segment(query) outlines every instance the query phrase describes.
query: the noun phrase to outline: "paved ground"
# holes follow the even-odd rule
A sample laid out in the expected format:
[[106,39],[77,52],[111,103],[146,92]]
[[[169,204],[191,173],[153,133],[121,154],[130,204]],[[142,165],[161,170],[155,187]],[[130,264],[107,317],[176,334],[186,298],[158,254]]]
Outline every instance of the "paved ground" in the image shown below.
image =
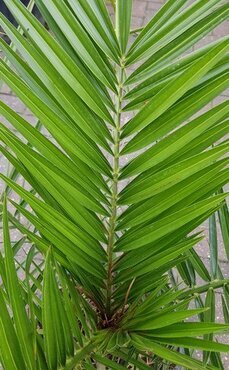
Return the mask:
[[[164,0],[134,0],[134,10],[132,22],[132,28],[139,28],[146,24],[152,16],[165,2]],[[11,92],[8,87],[4,85],[1,90],[0,98],[28,120],[32,123],[34,123],[35,119],[28,110]],[[228,34],[229,28],[228,23],[224,23],[216,28],[212,33],[204,37],[204,39],[196,44],[193,48],[195,50],[201,46],[205,45],[227,34]],[[206,225],[206,223],[201,227],[206,235],[205,241],[200,244],[197,249],[199,254],[202,258],[207,267],[209,264],[209,260],[208,235]],[[219,240],[219,257],[222,269],[226,277],[229,276],[229,270],[224,251],[222,240]],[[227,99],[229,96],[229,92],[227,91],[217,98],[209,105],[203,110],[205,110],[212,106],[216,105],[223,100]],[[217,302],[218,309],[217,318],[218,322],[222,320],[222,314],[220,306],[220,291],[217,294]],[[6,160],[0,156],[0,172],[6,172],[7,168]],[[229,368],[229,358],[225,355],[225,368]],[[220,339],[226,342],[226,338],[225,336]],[[18,237],[15,233],[13,237],[14,238]],[[1,189],[1,182],[0,184],[0,191]]]

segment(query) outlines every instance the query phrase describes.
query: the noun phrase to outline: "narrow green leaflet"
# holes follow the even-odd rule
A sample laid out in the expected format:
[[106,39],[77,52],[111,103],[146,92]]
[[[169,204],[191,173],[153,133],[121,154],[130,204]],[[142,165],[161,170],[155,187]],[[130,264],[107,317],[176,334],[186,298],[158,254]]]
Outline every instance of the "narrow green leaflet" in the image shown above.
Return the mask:
[[177,102],[164,113],[141,131],[129,141],[122,151],[123,154],[129,153],[145,147],[150,144],[159,139],[188,119],[202,108],[213,99],[227,88],[229,81],[229,73],[223,73],[220,76],[207,83],[203,84],[197,91],[192,91],[192,90]]
[[129,37],[132,9],[132,5],[133,1],[131,0],[116,0],[116,30],[117,36],[120,46],[123,55],[125,53]]
[[10,1],[8,0],[4,0],[6,4],[15,16],[18,21],[23,27],[25,34],[28,34],[32,38],[35,45],[42,51],[58,72],[64,76],[66,81],[76,93],[78,95],[87,103],[89,107],[93,110],[100,116],[110,122],[112,122],[111,116],[104,105],[101,98],[97,93],[94,87],[65,51],[60,46],[54,39],[40,24],[23,6],[23,5],[15,0]]
[[229,322],[229,309],[227,304],[223,296],[221,296],[222,308],[223,310],[224,320],[227,325]]
[[133,334],[132,335],[132,341],[134,345],[135,346],[140,350],[146,350],[146,349],[152,352],[160,357],[169,361],[176,364],[183,366],[187,368],[195,370],[198,369],[202,370],[207,369],[217,369],[214,367],[206,366],[201,363],[200,361],[193,359],[190,357],[171,350],[139,335]]
[[[151,197],[144,201],[130,207],[119,216],[119,223],[116,230],[121,230],[141,224],[153,219],[166,210],[171,210],[171,207],[178,203],[180,207],[182,200],[185,201],[185,204],[192,203],[199,199],[202,194],[200,194],[200,189],[204,194],[208,194],[209,188],[213,191],[215,187],[219,187],[221,181],[218,176],[216,183],[215,181],[208,185],[208,188],[203,188],[203,184],[209,179],[209,176],[215,179],[216,174],[227,165],[227,160],[224,159],[202,170],[182,181],[167,189],[163,192],[161,192],[157,195]],[[222,178],[225,178],[225,182],[228,180],[225,172],[222,173]]]
[[[94,161],[104,162],[105,160],[106,166],[102,165],[104,169],[108,166],[109,167],[108,163],[105,158],[99,150],[99,148],[93,143],[81,135],[79,130],[76,126],[73,130],[72,125],[69,125],[67,121],[63,121],[54,111],[41,100],[19,79],[11,71],[1,64],[0,67],[0,74],[11,87],[40,120],[55,138],[66,151],[69,151],[81,159],[90,166],[98,168]],[[110,171],[105,170],[106,174],[108,175]],[[91,159],[87,157],[88,155],[92,158]],[[84,151],[86,147],[88,151]]]
[[[177,59],[176,58],[180,56],[197,42],[201,39],[225,19],[228,17],[229,10],[227,4],[217,9],[198,21],[194,25],[177,37],[170,43],[161,48],[148,59],[138,67],[136,69],[127,79],[125,83],[127,84],[131,84],[135,82],[146,81],[148,77],[150,82],[151,75],[158,70],[164,67],[168,67],[168,63],[170,63]],[[211,44],[205,47],[207,51],[213,44]]]
[[212,275],[214,279],[216,279],[218,274],[218,250],[217,231],[216,220],[216,216],[214,213],[209,219],[209,244],[211,259],[210,257],[211,275]]
[[[215,322],[216,307],[215,294],[213,288],[210,288],[207,293],[206,296],[205,303],[205,307],[208,307],[209,309],[208,311],[204,312],[203,316],[204,322]],[[203,359],[206,364],[211,353],[208,352],[204,352],[203,355]],[[205,340],[209,341],[213,341],[213,334],[205,334],[204,337]]]
[[[39,183],[34,180],[34,179],[24,167],[20,162],[20,161],[16,159],[14,155],[10,154],[11,153],[4,148],[6,147],[0,146],[1,151],[2,153],[12,165],[13,165],[20,175],[24,176],[23,177],[30,185],[32,187],[30,191],[32,194],[36,194],[36,191],[42,198],[42,199],[53,206],[57,209],[60,210],[60,208],[57,202],[53,203],[53,199],[50,195],[45,189],[41,187]],[[16,182],[15,179],[11,178],[9,179],[15,182]],[[24,206],[25,206],[25,202],[26,201],[22,200]],[[7,184],[5,186],[9,187]],[[12,188],[11,191],[12,193]]]
[[[89,331],[86,320],[89,320],[88,315],[82,308],[81,301],[83,301],[83,297],[82,299],[74,286],[74,281],[69,281],[67,273],[60,267],[58,270],[62,285],[63,289],[63,297],[67,313],[68,313],[68,317],[71,327],[72,332],[79,342],[80,346],[83,347],[84,339],[90,336]],[[81,325],[82,327],[84,332],[81,331]],[[72,348],[72,343],[70,343],[70,344]]]
[[106,86],[101,83],[92,73],[76,53],[56,21],[53,18],[46,7],[43,3],[43,0],[36,0],[36,5],[42,15],[43,19],[45,19],[47,28],[52,29],[52,32],[56,39],[71,58],[78,66],[82,72],[86,74],[90,81],[98,91],[100,93],[101,93],[104,99],[104,103],[113,111],[113,105]]
[[[229,349],[229,346],[226,344],[218,343],[216,342],[203,340],[195,338],[189,338],[183,337],[185,338],[177,338],[161,339],[155,338],[155,341],[164,344],[164,343],[180,347],[195,349],[205,350],[219,352],[223,352],[227,353]],[[153,337],[151,339],[154,341]]]
[[1,308],[0,325],[1,333],[0,340],[0,344],[1,360],[4,367],[10,370],[17,370],[19,369],[26,370],[26,366],[24,360],[17,335],[14,328],[13,323],[8,311],[1,288],[0,291],[0,310]]
[[[0,14],[0,19],[2,24],[7,31],[8,35],[12,38],[25,59],[31,66],[31,67],[20,58],[16,52],[13,52],[11,48],[1,40],[0,41],[1,48],[18,72],[21,77],[31,89],[34,92],[51,107],[63,119],[70,122],[74,126],[76,125],[80,127],[85,134],[92,138],[106,149],[109,151],[109,147],[105,139],[112,140],[104,121],[94,114],[73,91],[65,82],[64,80],[52,66],[49,62],[44,60],[39,52],[29,46],[25,39],[13,29],[13,27],[6,20],[2,19]],[[47,73],[47,65],[48,67],[49,73]],[[57,103],[54,98],[58,101],[59,105]],[[46,89],[48,85],[49,90]]]
[[[150,287],[151,295],[153,290],[159,286],[162,287],[165,285],[168,280],[166,276],[160,277],[152,277],[152,274],[151,276]],[[128,281],[127,283],[125,283],[121,286],[114,292],[113,297],[116,299],[122,299],[123,295],[127,290],[129,287]],[[136,290],[139,292],[140,291],[143,295],[145,291],[141,286],[141,288],[139,288],[141,284],[141,282],[139,278],[137,278],[132,285],[132,290],[131,288],[129,296],[130,298],[133,294],[135,289]],[[150,282],[146,279],[146,280],[148,284]],[[136,302],[134,302],[133,305],[136,305]],[[130,308],[129,312],[131,312],[132,309]],[[146,278],[146,275],[144,277]],[[132,301],[132,300],[133,299],[129,300]]]
[[90,237],[86,234],[78,227],[61,214],[47,204],[46,204],[19,186],[8,179],[4,177],[4,181],[5,181],[24,199],[33,207],[35,211],[42,215],[48,221],[59,230],[65,235],[70,238],[70,240],[87,253],[99,261],[105,256],[105,253],[98,243],[94,239]]
[[205,334],[218,333],[222,332],[227,331],[229,330],[229,325],[214,323],[208,323],[198,322],[198,326],[196,322],[186,322],[182,323],[179,323],[175,324],[162,328],[150,331],[150,336],[152,335],[154,337],[169,338],[192,337],[201,336]]
[[179,13],[166,24],[154,33],[143,42],[139,45],[136,51],[130,51],[127,56],[127,63],[128,65],[133,63],[140,59],[143,59],[160,49],[167,44],[173,41],[177,36],[181,35],[184,31],[188,29],[200,19],[204,18],[208,13],[209,9],[213,8],[220,1],[216,0],[196,0],[191,6],[187,8],[182,12]]
[[[175,304],[179,301],[179,297],[182,292],[182,290],[176,290],[170,289],[166,291],[166,285],[163,285],[157,292],[155,296],[155,294],[149,295],[142,305],[137,307],[136,314],[137,317],[140,314],[141,317],[149,315],[153,316],[158,314],[158,310],[160,311],[163,306],[167,311],[168,306],[171,306]],[[165,289],[164,294],[160,294],[163,289]]]
[[153,194],[155,195],[165,190],[192,175],[212,164],[223,155],[227,152],[229,144],[225,143],[208,151],[192,156],[156,173],[156,175],[153,170],[151,173],[146,172],[142,174],[138,177],[134,179],[131,183],[124,188],[120,194],[119,204],[127,204],[136,203],[143,200],[149,198]]
[[[90,263],[87,254],[80,248],[76,248],[81,244],[79,243],[73,242],[71,237],[65,236],[62,230],[60,231],[50,222],[49,224],[46,217],[43,221],[40,217],[39,219],[32,215],[27,211],[15,203],[16,202],[11,201],[15,208],[31,222],[36,228],[41,233],[42,237],[45,237],[45,241],[33,236],[24,228],[20,225],[17,225],[19,230],[24,230],[28,234],[28,238],[30,239],[38,245],[38,249],[41,249],[41,251],[46,253],[50,245],[55,246],[54,250],[58,256],[58,260],[60,260],[63,265],[74,272],[75,272],[69,262],[70,261],[76,265],[79,266],[89,273],[93,275],[94,280],[93,281],[95,286],[104,287],[100,279],[105,276],[105,272],[100,262],[91,256],[90,257]],[[68,258],[63,263],[63,257]],[[103,259],[102,257],[99,259]]]
[[[201,216],[194,219],[183,226],[177,229],[175,234],[174,232],[166,234],[163,238],[161,238],[159,244],[157,240],[148,244],[143,248],[138,248],[124,254],[117,262],[117,270],[121,264],[122,267],[129,268],[138,264],[143,261],[147,262],[146,260],[154,255],[160,251],[166,250],[166,248],[174,247],[176,244],[179,249],[181,243],[186,242],[186,241],[196,237],[196,235],[187,238],[187,235],[191,232],[203,222],[208,218],[212,211],[208,211]],[[166,266],[171,265],[177,265],[176,261],[173,261],[166,264]],[[182,261],[187,259],[187,254],[180,258]],[[165,273],[163,267],[161,270]],[[134,233],[133,229],[130,234]]]
[[[87,232],[97,239],[102,240],[106,239],[104,234],[105,230],[104,227],[96,215],[91,213],[83,207],[81,203],[78,199],[74,201],[74,196],[70,196],[69,194],[66,194],[66,189],[74,187],[72,182],[68,183],[66,181],[62,182],[61,177],[56,177],[54,171],[54,177],[50,176],[51,174],[48,169],[51,165],[47,167],[43,166],[31,156],[31,163],[29,159],[23,158],[23,151],[19,155],[22,161],[35,178],[41,186],[46,186],[49,194],[53,197],[50,205],[54,208],[59,210],[60,206],[66,209],[67,214],[73,219],[75,220],[77,225],[79,225]],[[80,195],[77,190],[77,188],[74,188],[74,193]],[[91,227],[96,225],[96,230]],[[75,206],[73,208],[73,202],[76,202]],[[56,187],[55,185],[56,180],[58,185]],[[32,163],[35,166],[31,166]],[[35,189],[37,188],[35,184]],[[38,192],[40,190],[38,187]],[[10,144],[13,146],[13,143]]]
[[[145,179],[149,176],[163,170],[187,159],[194,156],[199,154],[208,148],[212,147],[219,140],[224,138],[227,134],[228,120],[226,119],[221,122],[216,122],[218,123],[207,130],[191,141],[185,146],[166,159],[165,162],[161,162],[157,165],[149,169],[138,176],[138,180]],[[133,184],[138,181],[137,180],[133,182]],[[122,178],[122,174],[120,177]]]
[[182,127],[174,133],[162,140],[157,144],[153,146],[140,155],[125,166],[122,172],[122,178],[137,174],[155,166],[162,161],[166,164],[166,159],[168,158],[191,141],[199,136],[199,135],[212,126],[229,113],[229,103],[226,101],[220,105],[210,110],[206,113],[199,117]]
[[191,65],[182,75],[178,77],[176,81],[176,85],[172,82],[170,83],[163,89],[154,97],[150,101],[133,119],[126,124],[124,128],[122,133],[122,137],[125,137],[145,127],[158,117],[163,113],[182,96],[186,92],[195,85],[197,81],[213,67],[223,56],[228,49],[229,51],[229,40],[227,37],[225,40],[221,40],[218,45],[214,47],[199,60]]
[[195,270],[202,279],[206,281],[211,281],[211,277],[204,263],[201,259],[196,252],[194,248],[187,252],[187,254],[192,265]]
[[[16,113],[9,107],[2,102],[0,102],[0,111],[3,116],[7,119],[16,130],[22,134],[24,138],[28,140],[30,146],[31,145],[38,150],[43,156],[47,158],[56,166],[64,172],[97,198],[105,202],[107,202],[106,198],[102,194],[97,186],[102,187],[101,183],[97,184],[99,179],[95,176],[94,176],[92,171],[86,171],[86,169],[82,162],[80,164],[80,168],[72,161],[56,146],[49,140],[35,127],[35,128],[24,119],[20,115]],[[93,182],[91,181],[93,178]],[[95,186],[94,181],[96,184]]]
[[[219,221],[223,239],[225,251],[226,253],[228,259],[229,257],[229,223],[228,225],[229,214],[228,207],[226,202],[224,202],[222,206],[218,211],[218,213]],[[223,193],[223,189],[220,189],[220,193]]]
[[15,327],[17,335],[26,365],[30,370],[34,369],[35,365],[33,353],[33,348],[32,343],[30,339],[32,332],[32,328],[26,313],[25,304],[22,297],[20,286],[17,275],[16,271],[13,257],[13,253],[10,240],[8,219],[7,210],[7,203],[6,196],[4,200],[3,217],[3,236],[5,256],[5,264],[7,283],[7,289],[9,297],[14,318]]
[[[1,144],[0,146],[0,150],[7,159],[12,166],[10,170],[9,177],[11,179],[14,181],[15,181],[19,178],[20,174],[19,168],[20,166],[18,162],[15,157],[10,154]],[[2,200],[3,196],[3,192],[5,191],[6,195],[9,196],[11,192],[11,190],[7,185],[2,191],[2,196],[0,197]],[[38,120],[34,128],[35,131],[40,133],[42,126]],[[27,145],[28,147],[32,147],[28,140]],[[16,165],[14,164],[17,163]],[[25,170],[24,173],[26,172]],[[1,105],[1,101],[0,103]]]
[[[214,146],[217,141],[224,138],[226,134],[226,128],[228,125],[228,119],[226,119],[221,122],[219,122],[214,126],[206,131],[207,132],[202,134],[196,139],[195,139],[188,144],[182,150],[178,151],[177,155],[171,156],[171,160],[170,165],[175,164],[176,161],[188,159],[191,155],[192,156],[196,155],[202,151],[203,151],[212,146]],[[159,166],[160,170],[161,166]],[[151,171],[150,169],[149,172]]]
[[[202,57],[206,53],[209,48],[209,44],[208,47],[198,50],[194,53],[183,58],[170,65],[155,72],[150,74],[150,78],[145,81],[129,92],[129,94],[124,98],[131,101],[122,109],[125,111],[130,111],[134,109],[138,109],[144,106],[147,102],[150,99],[154,96],[170,82],[172,81],[175,82],[178,76],[179,76],[195,61]],[[223,72],[227,72],[229,63],[229,56],[226,55],[206,74],[199,80],[193,90],[195,89],[198,90],[202,84],[212,80],[212,78],[216,78],[218,76]]]
[[59,26],[65,35],[66,38],[69,42],[75,51],[79,56],[82,60],[101,82],[115,91],[115,74],[111,72],[111,65],[109,69],[109,63],[108,59],[105,63],[93,42],[88,35],[78,20],[74,17],[72,12],[66,4],[62,2],[55,0],[51,0],[48,2],[42,0],[43,5],[45,6],[55,21],[58,21]]
[[[168,215],[188,205],[193,204],[197,201],[205,199],[220,188],[223,185],[227,183],[229,174],[228,168],[224,168],[228,163],[228,159],[223,159],[220,161],[216,162],[215,166],[218,168],[218,177],[214,178],[212,182],[207,184],[205,188],[203,188],[203,184],[198,186],[197,183],[199,182],[194,182],[193,186],[197,186],[195,190],[190,194],[183,198],[183,193],[181,190],[181,196],[180,200],[171,204],[172,199],[171,198],[166,206],[164,202],[166,199],[166,194],[164,193],[163,205],[167,211]],[[163,206],[161,210],[158,204],[158,207],[155,206],[155,215],[153,209],[150,218],[152,220],[158,216],[159,214],[163,215]],[[146,212],[145,216],[149,217],[150,212]],[[147,211],[151,211],[149,210],[150,204],[147,204]],[[170,194],[172,189],[165,190]],[[205,175],[207,171],[211,166],[205,170]],[[162,192],[158,197],[162,198]],[[142,222],[142,226],[148,222]],[[181,184],[182,183],[178,183],[180,189]],[[219,172],[220,168],[224,169]],[[152,200],[152,198],[149,198],[148,201]],[[197,174],[194,176],[197,178]],[[187,186],[189,187],[189,183]],[[190,190],[191,192],[191,185]],[[143,202],[146,203],[147,201]]]
[[[166,249],[166,250],[159,252],[151,257],[147,259],[142,262],[140,262],[135,266],[128,269],[128,267],[117,276],[116,281],[117,282],[125,281],[142,275],[156,270],[162,267],[167,263],[173,261],[189,249],[193,247],[198,241],[202,240],[197,238],[196,239],[189,241],[182,242],[179,244]],[[121,262],[118,266],[118,270],[126,268]]]
[[181,9],[183,5],[188,1],[186,0],[168,0],[159,10],[155,15],[143,29],[139,35],[131,46],[129,52],[133,51],[139,44],[143,44],[146,40],[162,26],[163,26],[175,15],[177,11]]
[[[54,275],[53,266],[50,265],[51,252],[50,251],[47,253],[46,262],[46,266],[44,276],[43,297],[43,310],[42,312],[43,316],[42,318],[44,334],[44,341],[46,357],[47,362],[50,368],[57,368],[57,366],[60,354],[58,351],[58,344],[58,330],[62,330],[61,322],[57,316],[55,299],[54,292],[55,287],[54,282]],[[63,338],[63,331],[62,333],[61,333]]]
[[79,20],[84,26],[87,31],[100,48],[112,59],[117,62],[120,52],[116,36],[108,13],[103,1],[92,0],[89,2],[82,0],[77,1],[71,0],[67,0],[72,9]]
[[[145,263],[151,257],[155,256],[157,253],[162,252],[168,248],[172,248],[176,245],[178,249],[184,246],[188,241],[188,243],[195,239],[196,235],[187,238],[185,234],[186,231],[182,230],[182,235],[179,234],[179,231],[176,239],[174,236],[171,240],[171,234],[161,239],[160,244],[156,242],[148,244],[144,250],[136,249],[127,253],[119,259],[115,265],[115,270],[120,270],[129,268],[130,269],[144,261]],[[184,238],[182,241],[182,236]],[[130,261],[128,264],[128,260]],[[184,235],[183,232],[184,231]]]
[[[106,210],[97,202],[95,202],[94,198],[81,187],[71,180],[64,172],[60,171],[58,167],[54,167],[52,163],[37,153],[33,149],[27,148],[27,146],[15,138],[9,133],[3,132],[0,127],[1,134],[3,139],[11,148],[24,165],[28,170],[41,184],[46,182],[46,189],[52,194],[51,188],[51,184],[54,183],[55,185],[55,189],[60,191],[67,201],[68,195],[71,192],[71,198],[75,198],[76,204],[76,208],[78,202],[87,208],[99,213],[102,212],[102,214],[107,214]],[[69,193],[65,194],[64,190],[69,192]],[[44,181],[41,180],[44,175]]]
[[[144,227],[134,232],[128,237],[128,231],[124,236],[120,238],[116,245],[116,251],[126,251],[142,247],[143,245],[147,244],[159,239],[170,232],[174,231],[178,229],[194,219],[200,216],[209,211],[219,207],[225,196],[216,196],[203,201],[202,202],[198,202],[171,215],[161,219],[153,223],[149,226]],[[146,229],[148,230],[147,237],[146,234]]]
[[73,339],[68,318],[66,321],[66,311],[64,310],[62,297],[61,295],[61,291],[58,286],[55,275],[55,267],[50,248],[46,256],[44,275],[43,296],[43,319],[44,341],[47,362],[51,368],[57,368],[57,364],[59,363],[63,365],[66,363],[66,355],[73,355],[73,353],[68,353],[68,343],[71,342],[73,346]]

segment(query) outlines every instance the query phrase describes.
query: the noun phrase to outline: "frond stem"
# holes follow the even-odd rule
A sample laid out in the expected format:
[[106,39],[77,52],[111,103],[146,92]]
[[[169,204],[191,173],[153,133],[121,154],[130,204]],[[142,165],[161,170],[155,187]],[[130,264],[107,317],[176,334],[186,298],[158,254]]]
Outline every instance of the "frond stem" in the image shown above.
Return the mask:
[[112,316],[111,315],[111,306],[112,290],[113,256],[113,250],[115,242],[115,228],[117,216],[117,208],[118,186],[118,181],[120,166],[119,167],[120,149],[120,141],[121,119],[121,114],[123,91],[124,65],[119,68],[120,77],[118,91],[116,97],[116,106],[115,123],[115,127],[113,131],[114,146],[113,155],[113,175],[112,184],[111,207],[111,215],[109,220],[108,241],[108,246],[107,250],[108,258],[108,265],[107,288],[107,295],[106,312],[108,317]]

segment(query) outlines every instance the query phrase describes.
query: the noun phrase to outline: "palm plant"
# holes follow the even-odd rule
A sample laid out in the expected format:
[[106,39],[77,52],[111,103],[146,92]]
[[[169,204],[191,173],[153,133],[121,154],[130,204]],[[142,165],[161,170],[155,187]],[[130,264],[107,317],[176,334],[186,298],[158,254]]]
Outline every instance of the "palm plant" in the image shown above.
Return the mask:
[[[130,35],[132,0],[116,0],[115,27],[103,0],[34,0],[52,32],[47,31],[18,0],[4,0],[23,31],[18,31],[0,14],[0,25],[13,43],[14,49],[0,40],[1,47],[8,61],[0,60],[0,76],[38,119],[35,127],[1,101],[0,112],[19,134],[13,133],[5,123],[0,125],[1,151],[13,166],[12,176],[0,175],[6,185],[1,207],[3,223],[4,255],[0,254],[1,287],[0,292],[0,361],[5,369],[121,369],[166,369],[177,364],[189,369],[223,369],[219,353],[228,351],[229,346],[213,340],[213,334],[229,329],[229,325],[214,323],[214,289],[224,286],[224,318],[228,317],[228,279],[213,280],[193,248],[203,237],[192,231],[218,209],[226,217],[225,193],[220,190],[228,180],[227,157],[228,143],[223,138],[227,131],[228,102],[224,102],[193,118],[196,113],[224,90],[228,84],[228,38],[224,38],[187,55],[182,54],[228,17],[228,4],[218,0],[196,0],[187,8],[184,0],[168,0],[160,10],[134,40]],[[175,267],[185,281],[190,267],[201,276],[207,284],[195,287],[177,284],[172,272]],[[32,242],[25,259],[21,261],[16,257],[26,241]],[[13,246],[10,239],[10,228],[16,228],[23,236]],[[197,349],[203,350],[203,361],[197,360],[192,352]],[[12,199],[12,190],[19,198],[19,204]],[[25,182],[25,188],[19,184],[19,173]],[[207,291],[206,303],[199,295]],[[189,308],[193,301],[199,308]],[[195,315],[195,321],[186,321]],[[27,227],[21,217],[29,222]]]

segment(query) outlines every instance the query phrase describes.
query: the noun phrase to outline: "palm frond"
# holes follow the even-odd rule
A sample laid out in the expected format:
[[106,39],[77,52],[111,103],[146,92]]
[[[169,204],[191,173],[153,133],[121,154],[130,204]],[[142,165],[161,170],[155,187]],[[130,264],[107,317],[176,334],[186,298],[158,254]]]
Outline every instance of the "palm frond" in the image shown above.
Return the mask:
[[[222,0],[197,0],[188,6],[186,0],[168,0],[148,23],[132,37],[131,23],[133,0],[116,0],[114,22],[104,0],[34,0],[49,27],[48,31],[19,0],[3,0],[19,24],[18,30],[0,13],[0,24],[12,42],[13,48],[0,39],[0,46],[5,58],[0,61],[0,77],[34,115],[38,123],[34,126],[4,103],[0,101],[0,114],[9,122],[0,124],[0,151],[13,167],[11,175],[0,174],[5,186],[0,212],[4,237],[4,253],[0,253],[0,327],[0,361],[4,369],[58,370],[79,368],[86,369],[163,369],[176,364],[191,369],[223,368],[220,353],[229,351],[228,345],[215,341],[215,334],[228,330],[228,281],[220,270],[217,243],[217,216],[228,258],[228,211],[223,188],[228,180],[228,141],[225,137],[228,130],[229,103],[222,102],[206,110],[206,106],[228,87],[228,37],[224,37],[187,55],[186,51],[228,18],[228,5]],[[204,238],[196,229],[210,217],[210,271],[194,248]],[[225,324],[216,323],[216,291],[219,287],[224,293],[222,301]],[[12,227],[21,235],[15,244],[11,242],[10,233]],[[196,360],[194,350],[203,351],[203,361]],[[205,285],[198,285],[199,276]]]

